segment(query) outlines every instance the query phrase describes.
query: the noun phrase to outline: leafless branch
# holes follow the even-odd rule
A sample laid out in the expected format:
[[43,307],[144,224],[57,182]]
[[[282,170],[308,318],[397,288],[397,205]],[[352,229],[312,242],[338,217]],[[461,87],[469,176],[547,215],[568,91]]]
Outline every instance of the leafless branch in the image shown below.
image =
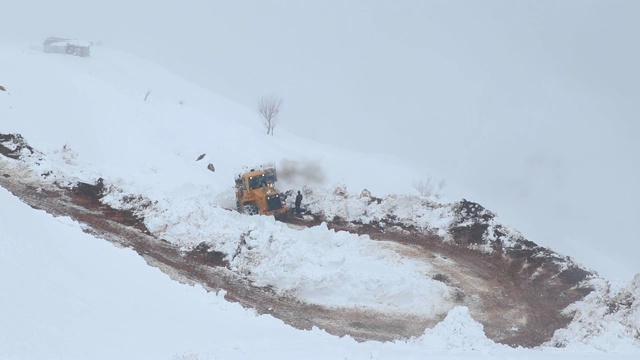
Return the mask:
[[445,179],[441,179],[436,185],[434,180],[430,175],[425,179],[421,179],[413,183],[414,190],[417,190],[420,195],[424,197],[436,199],[436,200],[440,198],[442,194],[442,191],[446,185]]
[[261,97],[258,102],[258,110],[262,116],[264,120],[265,127],[267,128],[267,134],[273,135],[273,131],[277,122],[277,119],[280,112],[283,99],[275,94],[270,95]]

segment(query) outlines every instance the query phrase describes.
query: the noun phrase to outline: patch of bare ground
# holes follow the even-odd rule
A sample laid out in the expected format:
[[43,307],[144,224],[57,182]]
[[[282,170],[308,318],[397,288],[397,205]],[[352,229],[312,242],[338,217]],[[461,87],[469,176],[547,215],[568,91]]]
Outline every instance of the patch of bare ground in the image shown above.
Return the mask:
[[[525,239],[522,248],[503,248],[499,242],[494,243],[489,253],[475,249],[473,245],[484,244],[483,235],[487,228],[482,224],[472,223],[466,228],[460,227],[453,235],[453,241],[447,241],[436,235],[421,232],[412,227],[397,223],[388,229],[379,223],[363,224],[346,222],[339,219],[333,219],[326,224],[331,229],[369,236],[373,240],[392,242],[388,246],[405,256],[425,260],[437,272],[434,278],[456,288],[456,300],[462,305],[469,306],[471,317],[483,324],[487,337],[497,342],[513,346],[534,347],[550,340],[555,330],[565,327],[573,318],[563,314],[562,310],[570,304],[585,297],[592,289],[581,284],[585,279],[593,274],[566,261],[558,255]],[[323,220],[317,217],[307,222],[297,218],[290,218],[289,222],[299,225],[320,224]]]
[[131,248],[139,254],[152,266],[158,267],[173,279],[188,284],[199,284],[209,291],[225,290],[225,299],[238,303],[245,307],[254,309],[258,314],[270,314],[296,328],[309,330],[315,326],[337,336],[349,335],[360,341],[369,340],[388,341],[420,335],[426,328],[435,326],[444,316],[434,319],[419,319],[407,314],[390,314],[376,311],[353,308],[332,308],[306,303],[295,298],[279,295],[271,288],[256,286],[247,279],[229,270],[223,254],[212,250],[204,243],[190,251],[184,251],[169,242],[153,237],[148,231],[140,218],[136,218],[131,212],[116,210],[100,202],[101,185],[80,183],[71,189],[56,187],[38,186],[31,182],[27,183],[5,171],[4,176],[0,177],[0,184],[31,207],[43,210],[55,216],[67,216],[83,224],[86,232],[122,247]]
[[[463,202],[460,210],[468,224],[452,228],[453,241],[445,241],[439,237],[390,220],[384,223],[363,224],[334,219],[328,220],[316,217],[311,221],[290,217],[285,222],[301,226],[313,226],[325,221],[331,229],[369,236],[405,256],[426,261],[436,272],[432,277],[455,288],[455,302],[469,307],[472,317],[483,324],[488,338],[504,344],[529,347],[537,346],[550,339],[554,331],[567,325],[571,318],[562,314],[563,308],[587,295],[592,289],[579,285],[591,273],[565,262],[557,254],[524,240],[519,248],[502,248],[500,240],[493,243],[490,252],[479,251],[472,246],[486,243],[482,236],[486,230],[487,212],[476,204]],[[248,279],[230,270],[224,254],[217,252],[204,243],[187,252],[168,242],[153,236],[144,225],[144,221],[132,212],[114,209],[101,203],[105,185],[101,179],[95,184],[78,183],[72,188],[47,185],[5,166],[0,168],[0,184],[31,207],[44,210],[55,216],[68,216],[84,225],[85,231],[120,246],[133,249],[151,265],[159,268],[175,280],[190,284],[199,284],[209,291],[225,290],[225,299],[253,309],[259,314],[270,314],[299,329],[310,329],[315,326],[337,336],[349,335],[358,340],[372,340],[387,341],[418,336],[441,321],[446,314],[441,314],[433,318],[352,308],[332,308],[306,303],[295,298],[279,295],[269,287],[256,286]],[[22,139],[0,134],[0,153],[10,159],[18,159],[22,150],[33,151]],[[0,165],[9,161],[0,157]]]

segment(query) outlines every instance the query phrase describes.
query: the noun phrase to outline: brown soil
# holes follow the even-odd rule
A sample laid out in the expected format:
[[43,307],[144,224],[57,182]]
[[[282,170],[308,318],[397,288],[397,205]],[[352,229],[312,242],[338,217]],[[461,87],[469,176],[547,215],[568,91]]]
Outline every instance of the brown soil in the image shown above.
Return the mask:
[[67,216],[85,225],[85,231],[120,246],[133,249],[151,265],[159,268],[173,279],[188,284],[200,284],[209,291],[226,291],[225,299],[241,304],[245,307],[254,309],[259,314],[270,314],[296,328],[309,330],[315,326],[337,336],[349,335],[360,341],[369,340],[388,341],[420,335],[426,328],[435,326],[440,319],[418,319],[409,314],[393,314],[350,308],[331,308],[305,303],[295,298],[278,295],[272,288],[255,286],[247,279],[229,270],[223,254],[211,250],[204,244],[188,252],[183,251],[173,244],[150,235],[140,220],[127,211],[119,211],[104,205],[94,196],[100,192],[88,191],[91,185],[85,184],[73,189],[54,188],[29,184],[3,169],[0,173],[0,184],[31,207],[43,210],[55,216]]
[[580,268],[572,267],[564,271],[548,256],[534,257],[516,250],[495,250],[491,253],[485,253],[451,242],[445,242],[440,237],[417,232],[401,233],[390,231],[383,232],[371,226],[334,226],[335,230],[344,230],[368,235],[373,239],[397,242],[413,249],[413,256],[427,259],[447,283],[459,289],[463,304],[469,307],[471,316],[484,325],[485,332],[490,339],[502,343],[515,346],[535,346],[549,340],[553,335],[554,331],[567,325],[572,319],[561,314],[562,309],[587,295],[592,289],[578,286],[588,273]]
[[[440,237],[397,224],[388,230],[379,224],[350,223],[335,219],[326,223],[332,229],[368,235],[375,240],[385,240],[383,244],[404,256],[423,260],[438,272],[432,278],[446,283],[456,289],[455,302],[469,307],[471,316],[483,325],[488,338],[507,345],[531,347],[539,345],[551,338],[555,330],[566,326],[571,318],[560,313],[566,306],[586,296],[593,289],[579,285],[591,273],[572,265],[562,267],[562,258],[548,250],[537,246],[514,249],[503,249],[498,241],[490,254],[475,250],[469,244],[480,243],[478,224],[456,230],[455,241],[445,241]],[[70,189],[35,183],[8,168],[0,169],[0,184],[31,207],[44,210],[55,216],[68,216],[86,226],[85,231],[123,247],[131,248],[141,255],[150,265],[158,267],[172,278],[183,283],[197,283],[211,291],[226,291],[225,298],[253,309],[260,314],[270,314],[299,329],[310,329],[315,326],[337,336],[349,335],[358,340],[388,341],[422,335],[425,329],[433,327],[447,315],[443,313],[433,318],[423,318],[410,314],[387,313],[353,308],[332,308],[306,303],[292,297],[278,295],[273,289],[254,285],[246,278],[230,270],[224,254],[212,250],[204,243],[187,253],[168,242],[150,235],[142,220],[129,211],[116,210],[99,202],[105,188],[101,180],[96,184],[80,183]],[[317,217],[310,221],[290,217],[285,222],[301,226],[313,226],[325,220]],[[0,153],[13,159],[14,153],[0,143]]]

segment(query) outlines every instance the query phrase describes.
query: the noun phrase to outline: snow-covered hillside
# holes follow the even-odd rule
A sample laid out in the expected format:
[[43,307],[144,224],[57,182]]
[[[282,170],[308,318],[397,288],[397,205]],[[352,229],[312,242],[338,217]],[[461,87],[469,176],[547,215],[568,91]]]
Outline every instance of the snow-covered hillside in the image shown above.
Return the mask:
[[[408,168],[347,151],[336,151],[326,146],[305,140],[276,127],[276,136],[267,136],[257,112],[240,107],[221,97],[182,79],[148,62],[112,49],[94,48],[91,58],[72,57],[59,54],[47,54],[19,45],[1,49],[3,84],[11,95],[3,96],[1,114],[4,133],[19,132],[35,147],[46,153],[56,153],[75,165],[86,177],[99,176],[122,179],[122,183],[146,189],[145,195],[163,194],[167,191],[179,192],[185,183],[222,189],[233,185],[233,175],[243,167],[288,159],[294,168],[316,167],[317,177],[294,177],[293,187],[313,183],[333,184],[340,181],[360,190],[366,187],[375,193],[410,191],[416,175]],[[206,170],[206,161],[215,164],[215,175]],[[202,162],[196,164],[195,159],[202,154],[207,154]]]
[[[0,282],[4,285],[0,297],[0,358],[7,359],[245,359],[251,358],[272,359],[284,358],[320,359],[345,357],[355,359],[417,357],[452,347],[457,352],[482,348],[485,352],[497,347],[485,338],[479,324],[473,322],[463,309],[458,309],[438,328],[416,341],[393,343],[358,343],[351,339],[331,336],[317,329],[310,331],[296,330],[269,316],[257,316],[251,311],[225,301],[221,294],[208,293],[200,287],[183,285],[173,281],[156,269],[149,266],[131,250],[119,249],[106,242],[84,234],[78,224],[66,218],[55,218],[22,204],[4,189],[0,189]],[[463,329],[462,324],[473,327]]]
[[[608,351],[634,355],[640,352],[638,336],[638,280],[616,293],[601,279],[591,279],[596,291],[566,311],[577,313],[576,321],[558,332],[548,346],[566,346],[562,351],[544,347],[542,352],[505,348],[488,340],[466,307],[456,306],[454,288],[433,278],[437,273],[426,263],[401,254],[386,243],[320,226],[309,228],[292,227],[265,217],[250,217],[227,210],[234,207],[232,180],[242,166],[274,161],[292,175],[280,177],[280,188],[305,191],[305,206],[313,212],[367,224],[387,219],[389,215],[445,238],[456,219],[451,206],[417,196],[411,185],[418,174],[400,160],[376,158],[311,142],[276,127],[274,136],[267,136],[257,114],[196,86],[152,64],[114,50],[97,47],[88,59],[45,53],[25,45],[0,46],[0,82],[9,92],[0,94],[0,133],[20,133],[38,152],[17,163],[0,157],[0,171],[23,171],[23,180],[65,185],[104,179],[109,188],[102,201],[118,209],[133,205],[122,201],[130,194],[150,202],[140,213],[151,234],[188,249],[204,242],[213,243],[218,252],[234,254],[241,236],[249,251],[230,260],[230,268],[255,282],[308,302],[331,307],[349,306],[379,311],[432,316],[448,314],[444,321],[418,338],[390,343],[358,343],[348,338],[339,339],[316,329],[308,333],[295,330],[268,316],[257,316],[197,287],[182,286],[149,267],[131,251],[121,250],[80,232],[80,226],[69,220],[55,218],[27,208],[2,189],[0,272],[9,288],[0,298],[0,350],[10,358],[109,358],[133,355],[137,358],[253,358],[257,357],[332,358],[388,358],[447,355],[439,351],[481,350],[481,356],[551,357],[576,352]],[[492,216],[486,226],[499,229],[505,248],[522,236]],[[106,339],[110,346],[97,345],[96,339]],[[215,164],[215,172],[207,171],[207,163]],[[309,348],[327,348],[324,354]],[[374,195],[361,195],[365,188]]]

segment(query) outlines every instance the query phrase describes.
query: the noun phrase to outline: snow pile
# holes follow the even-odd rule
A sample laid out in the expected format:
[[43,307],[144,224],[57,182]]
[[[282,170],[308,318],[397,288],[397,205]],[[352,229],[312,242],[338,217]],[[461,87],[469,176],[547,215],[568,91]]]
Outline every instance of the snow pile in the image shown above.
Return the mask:
[[596,349],[601,351],[614,352],[632,352],[640,350],[640,274],[637,274],[629,285],[617,291],[613,291],[609,283],[598,279],[589,281],[596,289],[583,300],[569,306],[565,312],[574,314],[574,319],[568,327],[556,331],[553,338],[548,345],[565,347],[584,350]]
[[[151,200],[125,193],[104,181],[106,192],[103,202],[119,209],[132,209],[145,220],[145,225],[154,236],[172,242],[188,251],[203,243],[213,250],[224,253],[232,271],[249,278],[256,286],[269,286],[282,295],[290,295],[309,302],[331,306],[344,306],[370,308],[390,312],[399,312],[435,316],[446,313],[453,305],[455,295],[447,285],[432,278],[435,274],[427,263],[404,257],[385,247],[382,242],[371,241],[368,237],[330,230],[325,224],[307,229],[298,229],[264,216],[249,216],[224,209],[216,200],[225,196],[209,196],[181,197],[177,195],[159,200]],[[79,173],[74,170],[75,166],[55,156],[51,159],[43,154],[38,153],[27,157],[27,164],[39,174],[46,173],[45,183],[74,186]],[[183,195],[190,194],[193,187],[188,187]]]
[[393,251],[381,248],[381,244],[344,232],[335,233],[323,225],[303,231],[290,229],[269,219],[269,221],[250,224],[253,228],[248,230],[237,256],[231,262],[232,269],[251,273],[250,277],[259,285],[273,285],[307,301],[334,306],[349,306],[377,308],[384,311],[398,311],[430,315],[446,313],[452,301],[451,291],[444,283],[433,280],[427,264],[402,257]]
[[418,341],[423,344],[427,345],[436,351],[441,350],[459,350],[472,351],[483,350],[500,347],[485,337],[483,326],[470,317],[468,307],[460,306],[452,309],[444,320],[432,329],[426,331],[425,333]]
[[494,244],[499,241],[501,247],[509,248],[518,246],[522,247],[532,243],[525,240],[521,233],[500,222],[496,215],[478,204],[465,200],[446,204],[440,203],[431,198],[416,195],[396,194],[390,194],[380,197],[373,196],[370,191],[364,189],[359,193],[353,194],[349,192],[346,186],[340,185],[332,189],[304,187],[305,205],[310,212],[327,220],[338,219],[365,224],[372,224],[382,229],[401,231],[404,228],[414,228],[422,232],[438,235],[446,241],[454,241],[456,230],[477,226],[481,227],[481,235],[472,243],[468,244],[482,251],[491,252]]
[[346,185],[339,185],[331,189],[321,189],[305,187],[303,191],[305,198],[304,204],[307,210],[329,220],[336,218],[348,221],[366,224],[377,224],[383,227],[387,225],[392,226],[397,222],[412,226],[424,231],[433,231],[437,233],[445,234],[442,230],[446,229],[454,221],[450,208],[424,197],[410,195],[392,194],[385,195],[381,198],[374,196],[367,188],[356,194],[350,193]]
[[157,269],[149,266],[133,250],[117,248],[107,242],[84,233],[79,224],[67,218],[55,218],[41,211],[30,208],[0,187],[0,282],[3,287],[0,293],[0,359],[243,359],[252,358],[271,359],[294,358],[316,359],[341,358],[369,359],[373,353],[380,358],[397,358],[396,353],[412,358],[426,357],[431,351],[429,347],[405,342],[389,343],[368,342],[360,344],[348,337],[338,338],[316,328],[310,331],[297,330],[270,316],[256,316],[254,312],[224,300],[223,294],[207,293],[202,287],[184,285],[174,281]]

